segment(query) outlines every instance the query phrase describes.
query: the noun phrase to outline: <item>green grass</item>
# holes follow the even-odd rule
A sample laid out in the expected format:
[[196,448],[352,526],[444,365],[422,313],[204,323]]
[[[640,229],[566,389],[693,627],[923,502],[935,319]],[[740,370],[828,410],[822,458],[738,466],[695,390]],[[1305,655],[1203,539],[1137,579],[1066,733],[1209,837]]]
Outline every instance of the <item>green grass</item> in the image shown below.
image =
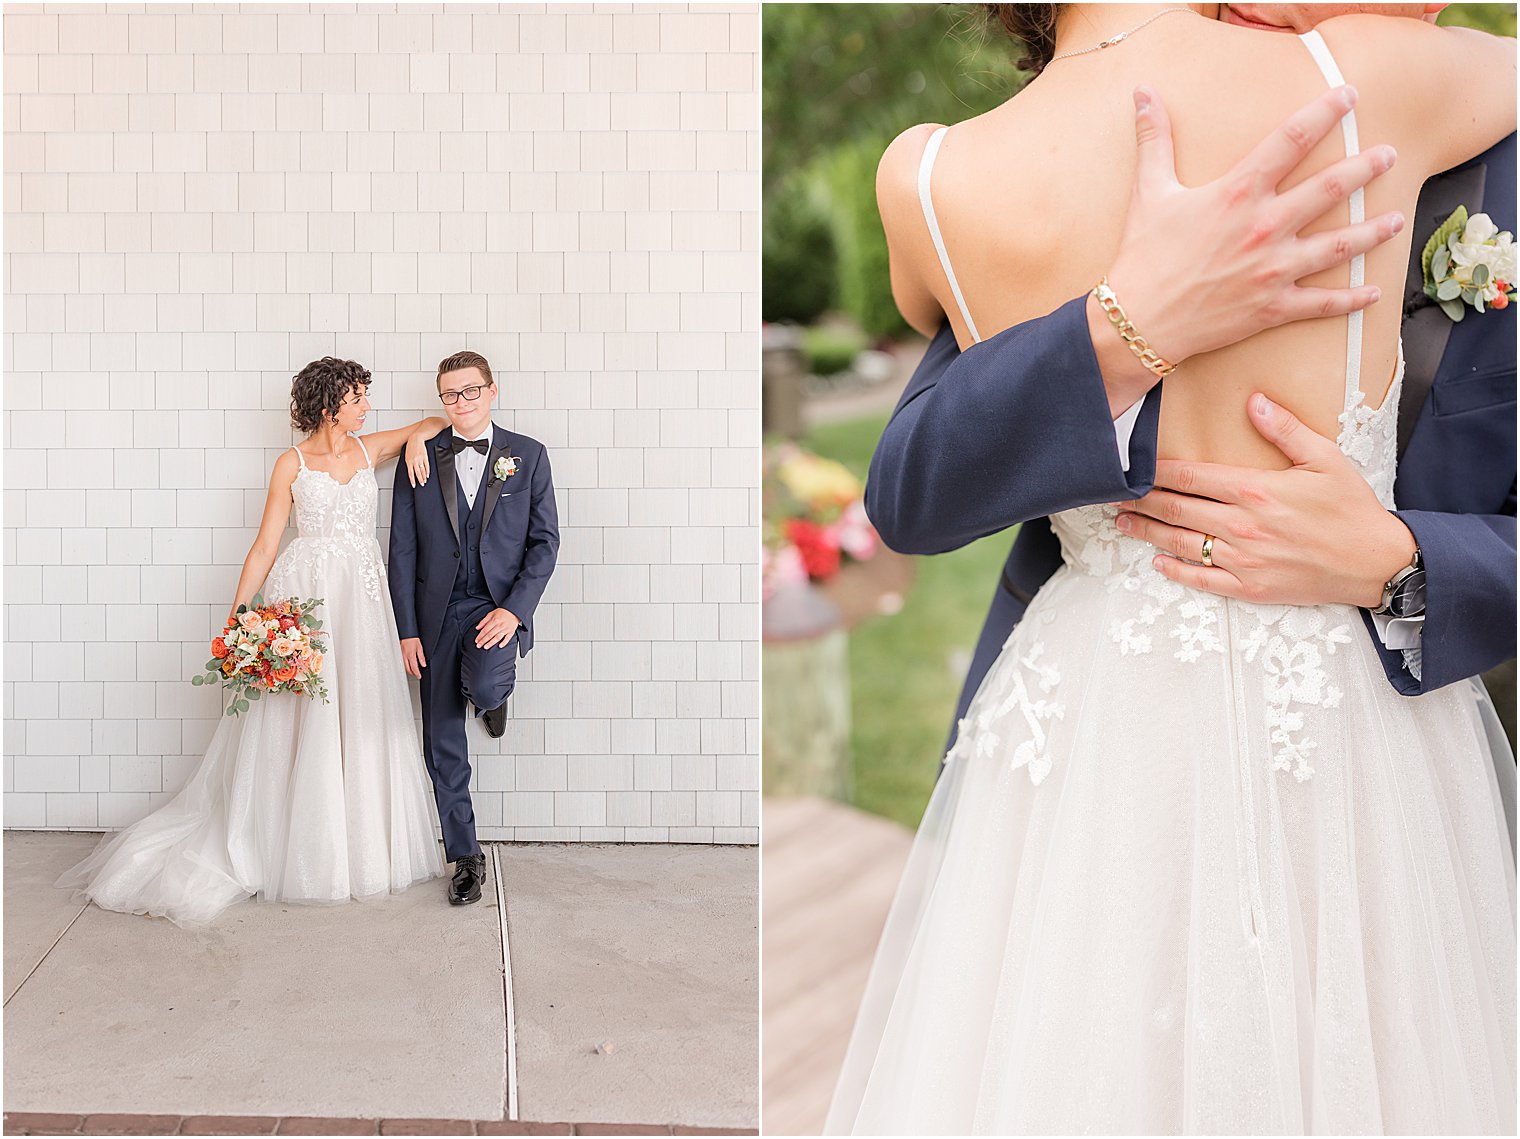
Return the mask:
[[868,344],[865,334],[856,328],[848,327],[811,325],[804,330],[804,344],[808,359],[809,371],[818,376],[831,375],[846,371],[853,363],[856,357]]
[[[933,787],[960,688],[1013,535],[1006,531],[949,554],[918,559],[916,579],[899,614],[868,619],[851,631],[849,648],[852,722],[851,750],[856,806],[916,828]],[[840,461],[864,479],[871,454],[888,417],[882,415],[817,428],[803,442],[808,448]]]

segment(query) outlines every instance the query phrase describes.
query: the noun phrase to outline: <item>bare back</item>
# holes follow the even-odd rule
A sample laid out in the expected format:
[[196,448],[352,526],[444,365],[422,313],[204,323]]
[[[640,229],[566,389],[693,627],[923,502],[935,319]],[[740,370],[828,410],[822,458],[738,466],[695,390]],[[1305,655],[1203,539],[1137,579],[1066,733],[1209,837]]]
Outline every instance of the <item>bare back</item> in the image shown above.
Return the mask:
[[[1118,245],[1135,169],[1132,90],[1143,81],[1160,92],[1174,124],[1177,171],[1184,185],[1200,185],[1223,174],[1258,140],[1334,80],[1336,66],[1363,94],[1353,117],[1361,148],[1387,142],[1399,150],[1400,162],[1365,191],[1365,217],[1396,208],[1411,217],[1424,178],[1484,149],[1513,129],[1512,102],[1508,130],[1491,125],[1469,131],[1466,144],[1432,138],[1429,123],[1414,120],[1377,52],[1391,50],[1351,31],[1414,22],[1379,16],[1328,21],[1323,37],[1264,33],[1189,15],[1151,25],[1116,51],[1055,62],[1013,99],[940,135],[926,192],[941,235],[942,258],[920,204],[925,182],[914,177],[912,201],[918,212],[883,205],[893,252],[948,313],[962,347],[1047,312],[1087,290],[1107,271]],[[1186,361],[1165,383],[1157,452],[1162,456],[1281,468],[1287,460],[1252,429],[1244,411],[1250,393],[1262,390],[1328,437],[1336,438],[1348,371],[1348,317],[1293,323]],[[1359,383],[1368,407],[1381,405],[1395,376],[1404,278],[1414,234],[1407,229],[1360,260],[1366,282],[1380,287],[1385,298],[1362,318]],[[1284,182],[1284,190],[1345,156],[1348,138],[1334,130]],[[1352,269],[1344,265],[1302,280],[1301,284],[1345,287]],[[1343,203],[1303,231],[1309,233],[1347,224],[1351,206]],[[943,265],[948,260],[975,328],[968,325]],[[1323,70],[1305,40],[1321,39],[1332,62]],[[1389,29],[1396,43],[1442,29]],[[926,148],[935,132],[919,127]]]

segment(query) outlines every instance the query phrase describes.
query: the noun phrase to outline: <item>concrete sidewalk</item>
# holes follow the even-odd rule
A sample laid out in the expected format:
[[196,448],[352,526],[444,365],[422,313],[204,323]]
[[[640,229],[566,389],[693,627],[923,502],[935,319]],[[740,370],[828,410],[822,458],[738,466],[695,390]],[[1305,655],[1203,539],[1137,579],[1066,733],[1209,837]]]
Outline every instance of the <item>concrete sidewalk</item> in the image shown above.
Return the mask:
[[[95,834],[8,832],[5,836],[5,1104],[8,1112],[286,1118],[605,1122],[659,1126],[754,1128],[757,1120],[757,853],[752,847],[493,845],[485,897],[475,906],[450,908],[437,881],[381,901],[322,907],[245,903],[228,909],[209,930],[184,931],[165,921],[82,908],[51,882],[99,840]],[[513,986],[503,985],[504,940]]]

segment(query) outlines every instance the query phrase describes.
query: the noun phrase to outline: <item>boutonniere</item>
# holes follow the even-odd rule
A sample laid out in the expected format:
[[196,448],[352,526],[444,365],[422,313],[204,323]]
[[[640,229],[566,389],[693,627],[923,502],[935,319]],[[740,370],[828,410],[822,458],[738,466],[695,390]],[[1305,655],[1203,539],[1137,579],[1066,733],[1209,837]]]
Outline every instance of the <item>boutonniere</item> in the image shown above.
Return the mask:
[[519,468],[520,458],[515,456],[499,456],[493,468],[494,477],[498,482],[516,474]]
[[1469,217],[1465,206],[1459,206],[1431,237],[1423,250],[1421,261],[1425,295],[1434,300],[1452,321],[1459,322],[1464,318],[1468,305],[1481,314],[1486,308],[1503,309],[1515,299],[1516,251],[1511,232],[1499,230],[1487,214],[1481,213]]

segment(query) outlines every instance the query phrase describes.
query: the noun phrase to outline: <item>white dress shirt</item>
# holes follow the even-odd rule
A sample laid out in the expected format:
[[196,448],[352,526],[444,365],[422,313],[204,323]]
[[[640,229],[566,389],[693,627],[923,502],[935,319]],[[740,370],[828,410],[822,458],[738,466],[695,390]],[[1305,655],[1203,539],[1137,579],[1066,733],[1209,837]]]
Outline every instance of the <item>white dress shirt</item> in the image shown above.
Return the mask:
[[[466,496],[469,508],[473,509],[474,498],[478,492],[487,460],[487,454],[483,454],[472,448],[466,448],[455,455],[456,476]],[[484,428],[474,439],[483,438],[491,442],[495,424],[488,420]],[[456,428],[455,437],[469,441],[474,441],[464,436]]]

